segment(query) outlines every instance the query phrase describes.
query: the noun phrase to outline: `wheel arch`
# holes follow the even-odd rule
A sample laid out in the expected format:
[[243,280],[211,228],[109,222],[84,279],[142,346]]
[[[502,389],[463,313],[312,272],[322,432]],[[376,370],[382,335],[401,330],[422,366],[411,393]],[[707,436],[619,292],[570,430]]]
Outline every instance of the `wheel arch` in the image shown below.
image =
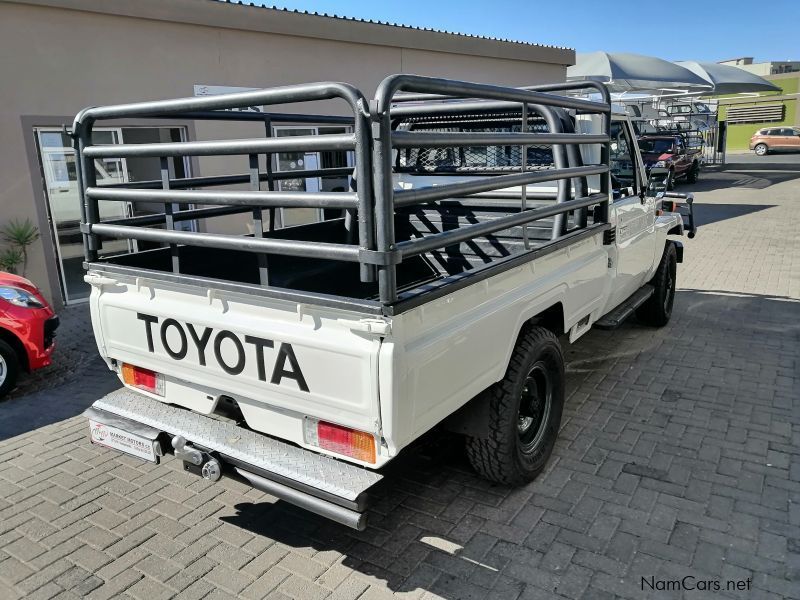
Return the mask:
[[[459,409],[442,422],[445,429],[454,433],[468,435],[474,437],[484,437],[488,435],[488,392],[496,382],[475,396]],[[564,310],[563,303],[559,300],[532,316],[524,320],[519,324],[513,345],[509,350],[503,373],[505,375],[514,350],[522,337],[532,327],[542,327],[550,331],[557,337],[564,335],[565,331]]]
[[27,352],[21,340],[11,331],[1,326],[0,327],[0,339],[9,345],[16,353],[20,366],[25,372],[29,372],[29,361]]
[[534,326],[541,326],[553,332],[557,336],[562,336],[565,332],[565,323],[564,310],[562,302],[558,301],[522,323],[517,334],[517,342],[527,327]]

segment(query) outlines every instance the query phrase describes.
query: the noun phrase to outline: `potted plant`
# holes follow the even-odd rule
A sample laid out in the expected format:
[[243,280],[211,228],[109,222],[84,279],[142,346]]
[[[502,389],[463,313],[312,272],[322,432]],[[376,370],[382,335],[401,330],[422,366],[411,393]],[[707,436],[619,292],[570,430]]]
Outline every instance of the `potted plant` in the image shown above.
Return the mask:
[[29,219],[19,220],[13,219],[6,224],[0,231],[3,240],[11,244],[11,247],[4,250],[0,255],[0,264],[10,272],[14,273],[17,266],[22,263],[22,276],[26,275],[28,256],[27,251],[29,246],[36,242],[40,236],[38,229]]
[[21,250],[17,247],[11,246],[0,251],[0,271],[6,271],[13,274],[17,274],[17,266],[23,262],[23,255]]

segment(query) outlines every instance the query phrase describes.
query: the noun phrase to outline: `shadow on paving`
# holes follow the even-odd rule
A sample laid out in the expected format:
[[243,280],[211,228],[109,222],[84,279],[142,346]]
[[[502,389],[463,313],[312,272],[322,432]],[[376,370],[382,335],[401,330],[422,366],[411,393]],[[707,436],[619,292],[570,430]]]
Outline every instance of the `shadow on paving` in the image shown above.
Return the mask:
[[88,304],[64,308],[60,311],[61,323],[56,338],[56,346],[50,366],[29,374],[21,374],[16,388],[0,402],[0,441],[78,415],[100,397],[120,387],[120,383],[114,374],[110,372],[98,354],[89,317]]
[[[21,396],[9,398],[0,403],[0,441],[79,415],[97,399],[121,387],[120,382],[99,357],[95,358],[82,365],[78,374],[73,376],[71,381],[56,387],[48,386],[44,389]],[[90,349],[96,353],[96,347]]]
[[752,165],[742,165],[742,169],[735,169],[728,165],[725,170],[709,172],[702,171],[699,180],[693,184],[688,184],[679,182],[675,189],[676,192],[703,192],[724,189],[739,188],[760,190],[771,186],[800,178],[800,165],[789,165],[783,164],[776,166],[781,168],[763,170]]
[[[223,521],[295,548],[344,554],[343,565],[379,581],[397,592],[424,589],[447,599],[534,597],[545,590],[571,598],[642,597],[641,576],[673,578],[676,572],[720,577],[706,554],[711,550],[732,564],[741,564],[744,554],[736,548],[754,536],[778,534],[790,523],[788,494],[764,484],[764,473],[791,486],[792,472],[769,452],[792,445],[791,428],[800,426],[800,387],[797,376],[800,358],[800,300],[737,293],[678,290],[672,323],[660,330],[630,322],[613,331],[592,330],[572,347],[566,347],[568,396],[559,440],[545,473],[527,486],[515,489],[488,483],[474,474],[465,459],[459,438],[435,430],[388,466],[383,487],[376,492],[366,532],[357,532],[282,502],[236,504],[235,514],[218,517]],[[785,555],[770,562],[771,575],[790,585],[795,572]],[[720,501],[739,486],[750,502],[722,503],[727,514],[719,513]],[[772,518],[753,521],[751,505],[769,505]],[[752,471],[729,472],[733,454]],[[705,521],[726,531],[704,530]]]
[[782,171],[796,172],[800,171],[800,155],[798,156],[797,162],[785,160],[778,161],[768,159],[756,162],[744,161],[733,159],[728,161],[724,166],[724,171],[773,171],[777,172]]
[[777,205],[730,204],[722,204],[718,203],[710,204],[694,203],[694,209],[695,221],[697,227],[730,219],[745,216],[771,208],[773,208]]

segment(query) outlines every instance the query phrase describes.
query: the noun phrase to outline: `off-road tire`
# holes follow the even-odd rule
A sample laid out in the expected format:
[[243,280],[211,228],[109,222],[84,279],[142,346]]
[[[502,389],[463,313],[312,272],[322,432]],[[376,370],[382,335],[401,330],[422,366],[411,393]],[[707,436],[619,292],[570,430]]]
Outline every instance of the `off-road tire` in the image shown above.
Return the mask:
[[765,156],[769,153],[769,149],[767,145],[765,144],[757,144],[754,148],[755,154],[759,156]]
[[0,379],[2,379],[2,383],[0,383],[0,400],[15,387],[20,368],[18,356],[12,347],[2,340],[0,340],[0,358],[3,358],[0,362]]
[[[561,421],[564,399],[564,363],[562,351],[557,338],[552,332],[542,327],[535,326],[529,328],[521,334],[511,357],[505,377],[491,388],[488,395],[488,435],[484,437],[467,437],[466,442],[467,455],[474,469],[486,479],[506,485],[520,485],[531,481],[543,470],[555,444]],[[544,404],[538,421],[528,415],[537,428],[529,444],[523,442],[524,435],[521,429],[526,418],[520,414],[524,398],[528,400],[542,395],[546,398],[539,398]],[[541,379],[545,370],[549,379],[542,388]],[[536,394],[529,393],[533,385],[537,390]]]
[[650,282],[655,291],[651,297],[636,310],[637,319],[644,324],[659,327],[665,326],[669,321],[673,310],[676,281],[677,263],[677,254],[674,244],[667,242],[657,270]]
[[698,162],[694,162],[690,168],[686,178],[687,183],[693,184],[697,182],[699,178],[700,167]]

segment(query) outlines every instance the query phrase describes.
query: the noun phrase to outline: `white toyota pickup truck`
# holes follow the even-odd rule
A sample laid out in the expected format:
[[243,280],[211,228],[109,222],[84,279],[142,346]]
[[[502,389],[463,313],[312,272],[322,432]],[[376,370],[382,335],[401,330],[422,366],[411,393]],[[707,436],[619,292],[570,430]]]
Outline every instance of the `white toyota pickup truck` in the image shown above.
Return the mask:
[[[92,322],[99,352],[125,386],[87,409],[92,442],[156,462],[171,453],[190,471],[215,482],[222,476],[242,478],[258,489],[354,528],[365,528],[369,491],[382,477],[379,470],[416,439],[438,425],[465,434],[468,457],[478,473],[501,484],[518,485],[533,479],[545,467],[559,430],[565,394],[563,343],[573,343],[594,326],[614,327],[633,313],[646,326],[664,326],[670,318],[683,245],[673,238],[695,228],[680,213],[674,196],[647,182],[633,131],[625,114],[615,114],[605,88],[592,82],[514,88],[397,74],[384,80],[370,101],[355,87],[340,83],[303,84],[221,96],[157,101],[85,109],[76,116],[72,133],[79,159],[82,223]],[[119,119],[265,120],[267,137],[146,144],[92,144],[95,123]],[[95,163],[111,158],[160,160],[160,180],[98,186]],[[171,158],[220,157],[243,165],[232,174],[177,178],[168,166]],[[287,173],[274,168],[279,158],[328,151],[347,152],[351,166],[296,169]],[[112,221],[99,219],[101,202],[160,205],[162,211]],[[339,123],[338,134],[273,136],[271,123]],[[346,104],[347,117],[299,114],[296,105],[310,101]],[[276,214],[301,208],[320,216],[312,222],[280,228]],[[351,180],[350,191],[322,191],[302,183],[334,176]],[[216,218],[238,214],[242,234],[212,233]],[[103,252],[103,239],[129,240],[133,252]],[[288,105],[294,112],[237,112],[231,108]]]

